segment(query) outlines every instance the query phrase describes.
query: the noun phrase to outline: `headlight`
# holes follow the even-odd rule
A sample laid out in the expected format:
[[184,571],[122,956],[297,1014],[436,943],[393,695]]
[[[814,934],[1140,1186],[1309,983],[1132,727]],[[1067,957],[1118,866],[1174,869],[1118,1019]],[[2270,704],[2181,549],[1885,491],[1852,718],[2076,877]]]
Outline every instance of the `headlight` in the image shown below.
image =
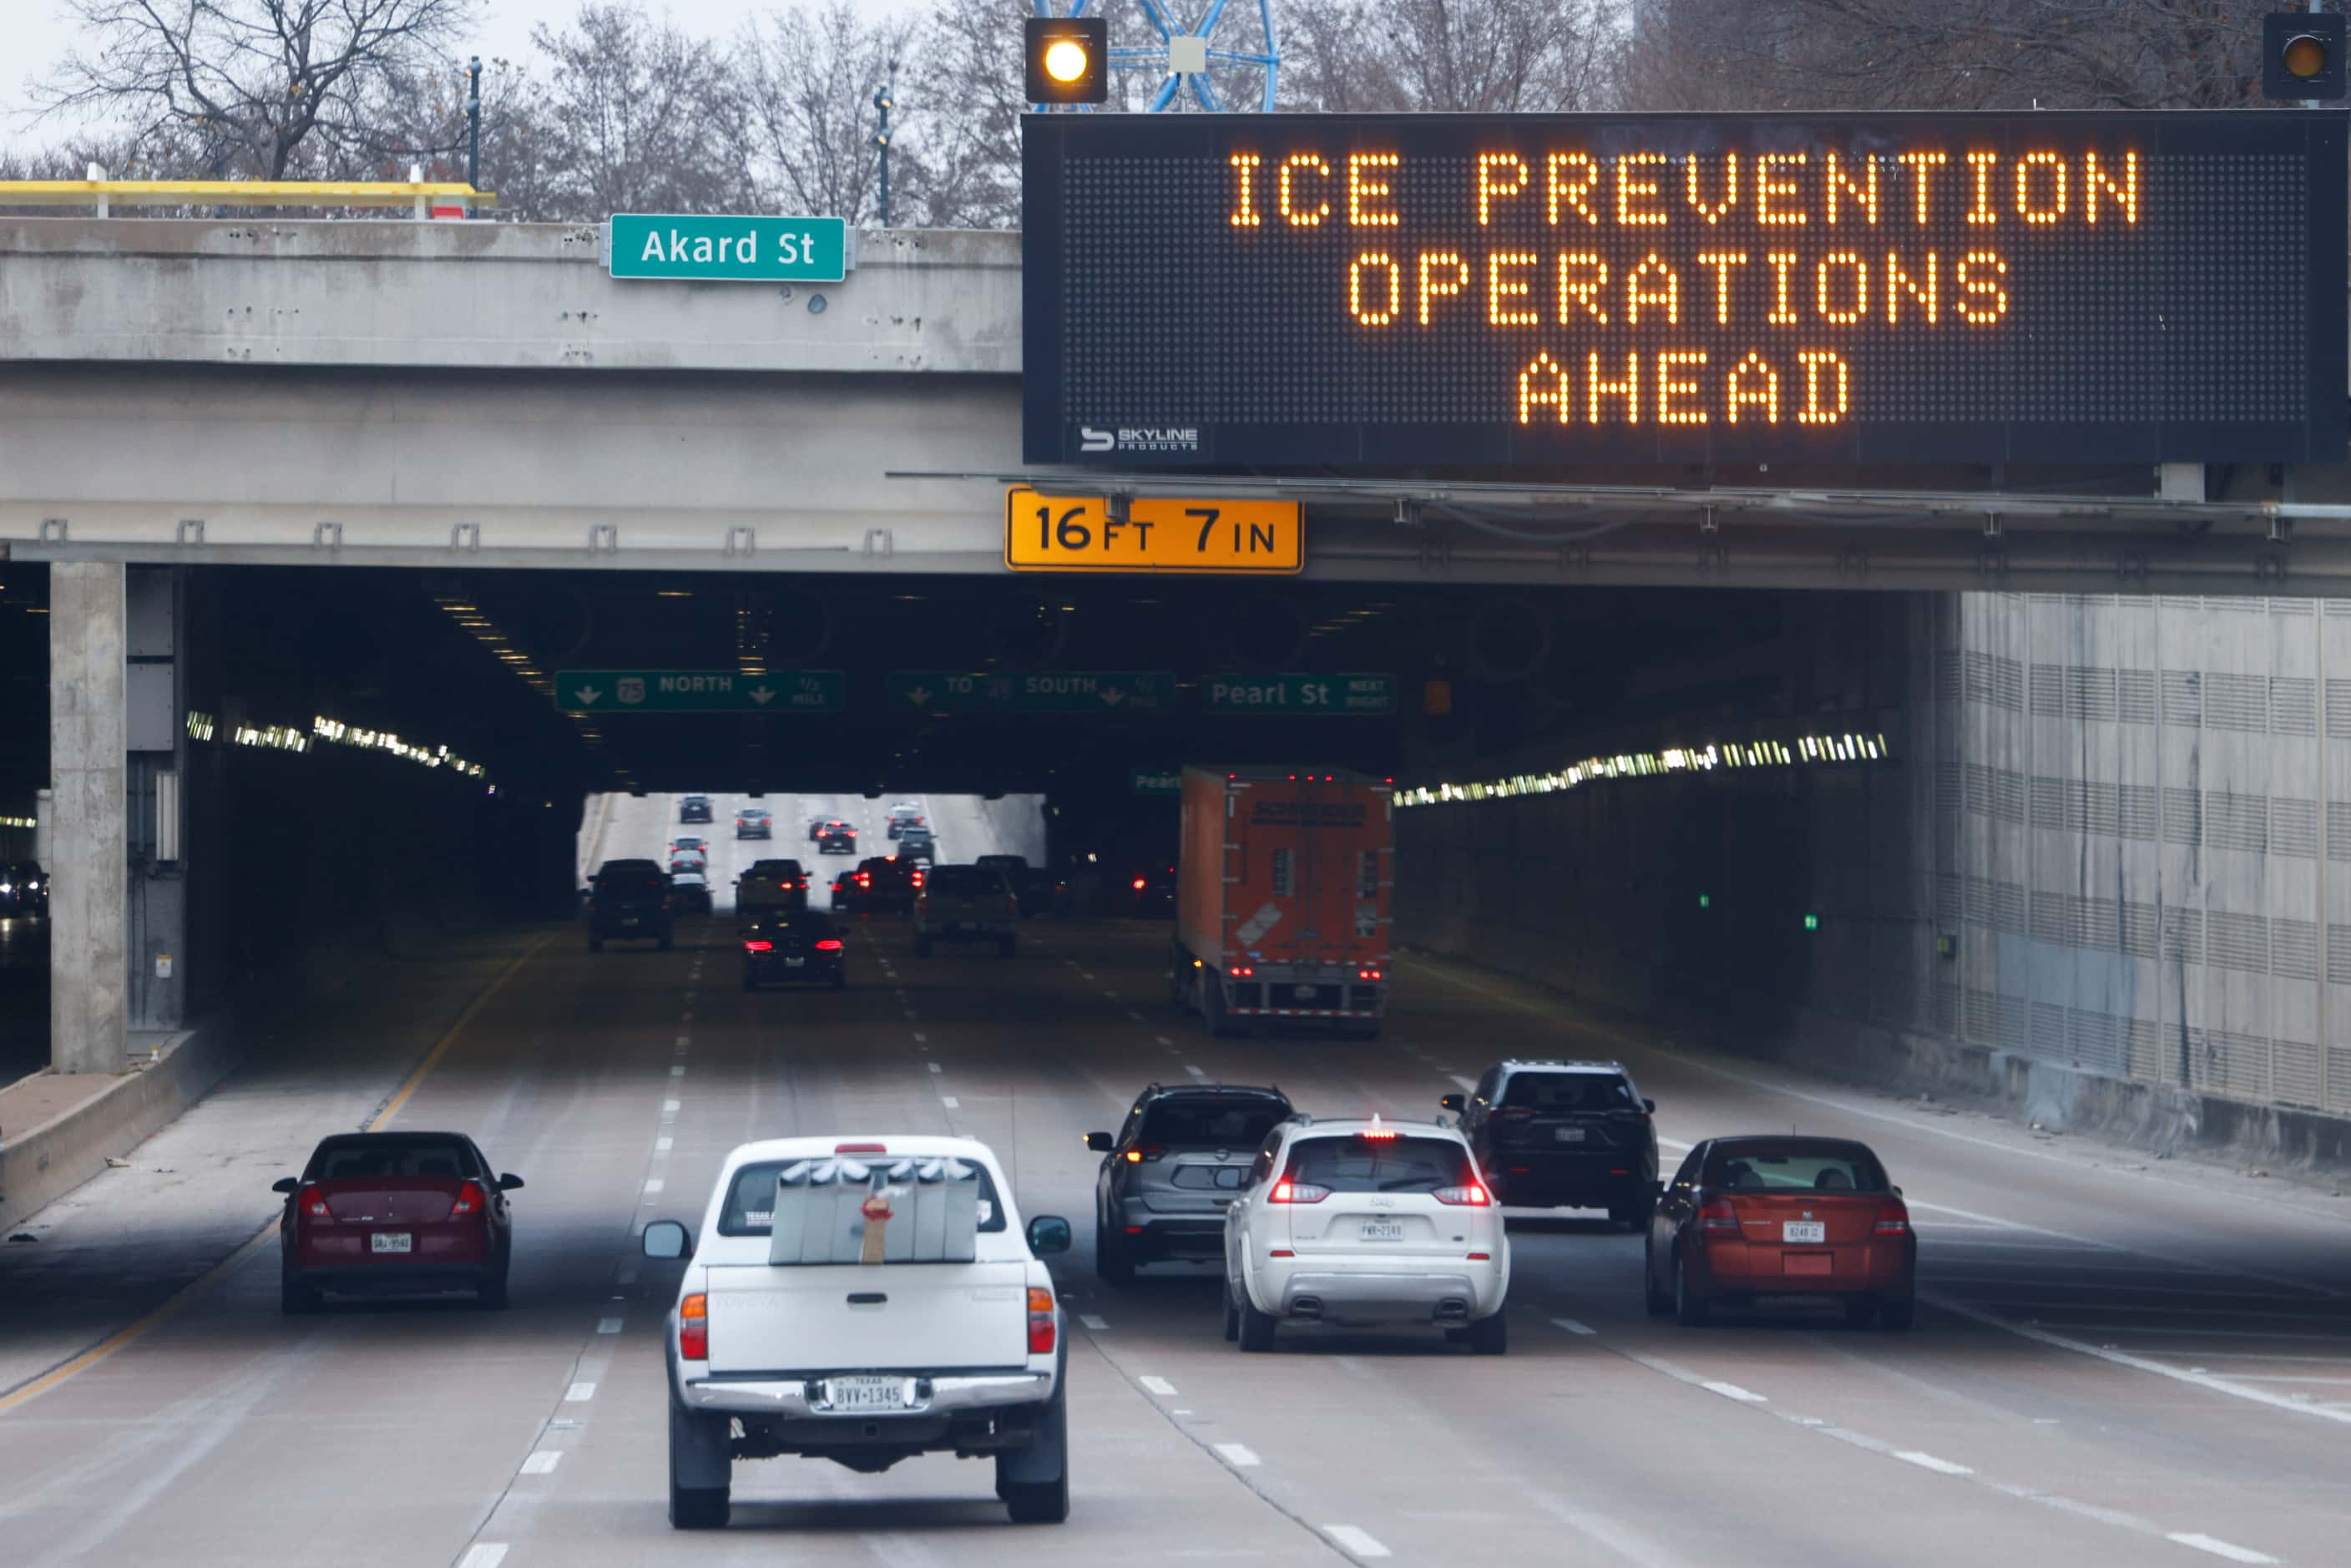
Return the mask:
[[14,891],[10,883],[0,883],[0,894],[8,894]]

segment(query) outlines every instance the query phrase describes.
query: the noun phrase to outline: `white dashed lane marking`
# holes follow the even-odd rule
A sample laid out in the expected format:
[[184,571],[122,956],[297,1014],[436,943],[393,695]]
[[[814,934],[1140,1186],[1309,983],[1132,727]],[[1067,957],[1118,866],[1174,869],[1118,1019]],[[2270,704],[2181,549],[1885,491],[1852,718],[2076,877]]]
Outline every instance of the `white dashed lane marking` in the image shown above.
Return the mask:
[[1108,1328],[1107,1321],[1099,1315],[1082,1313],[1078,1315],[1080,1322],[1091,1332],[1102,1332]]
[[457,1568],[498,1568],[507,1553],[508,1546],[502,1542],[482,1542],[473,1545],[459,1561]]
[[1573,1334],[1587,1336],[1595,1334],[1595,1330],[1577,1321],[1565,1318],[1555,1318],[1551,1321],[1557,1326]]
[[534,1452],[525,1459],[520,1472],[527,1475],[544,1475],[552,1473],[557,1468],[562,1457],[562,1450],[544,1449]]
[[1903,1461],[1940,1474],[1957,1476],[1969,1476],[1974,1473],[1970,1468],[1922,1452],[1914,1450],[1896,1450],[1892,1457]]
[[1768,1403],[1764,1396],[1733,1384],[1716,1380],[1708,1380],[1698,1385],[1706,1390],[1726,1398],[1743,1403],[1759,1405]]
[[1250,1468],[1259,1466],[1261,1462],[1259,1456],[1251,1449],[1238,1443],[1220,1443],[1213,1445],[1213,1450],[1228,1464],[1238,1468]]
[[569,1385],[564,1397],[566,1402],[586,1402],[593,1399],[598,1384],[591,1381],[579,1381]]
[[2167,1535],[2167,1539],[2176,1543],[2238,1563],[2258,1564],[2276,1563],[2279,1560],[2272,1556],[2198,1532],[2174,1532]]
[[1370,1534],[1357,1527],[1345,1524],[1330,1524],[1322,1527],[1323,1533],[1335,1543],[1359,1558],[1384,1558],[1391,1555],[1390,1550]]
[[1173,1385],[1162,1377],[1147,1375],[1137,1378],[1138,1383],[1145,1391],[1159,1396],[1173,1396],[1176,1392]]
[[959,1098],[952,1096],[942,1096],[942,1105],[948,1110],[956,1110],[960,1109]]
[[618,1316],[605,1317],[599,1322],[597,1332],[601,1334],[619,1334],[624,1326],[624,1318]]

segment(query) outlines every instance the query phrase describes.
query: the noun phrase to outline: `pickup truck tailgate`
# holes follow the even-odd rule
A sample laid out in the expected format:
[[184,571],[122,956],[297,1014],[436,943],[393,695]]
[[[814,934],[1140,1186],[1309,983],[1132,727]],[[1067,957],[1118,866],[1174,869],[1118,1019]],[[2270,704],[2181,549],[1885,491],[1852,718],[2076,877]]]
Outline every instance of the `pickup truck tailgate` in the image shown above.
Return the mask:
[[921,1371],[1024,1365],[1027,1354],[1026,1265],[1011,1261],[960,1264],[713,1266],[707,1279],[710,1369],[714,1374],[820,1371],[856,1369]]

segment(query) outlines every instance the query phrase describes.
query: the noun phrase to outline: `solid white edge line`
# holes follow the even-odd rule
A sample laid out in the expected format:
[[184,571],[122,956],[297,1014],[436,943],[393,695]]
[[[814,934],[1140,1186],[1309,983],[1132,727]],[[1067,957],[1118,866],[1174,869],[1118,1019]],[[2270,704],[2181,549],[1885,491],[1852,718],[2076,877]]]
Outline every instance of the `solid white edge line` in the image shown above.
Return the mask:
[[1367,1532],[1355,1526],[1345,1524],[1327,1524],[1322,1527],[1323,1533],[1334,1542],[1355,1556],[1369,1558],[1384,1558],[1392,1555],[1389,1549]]
[[2198,1532],[2170,1532],[2165,1538],[2173,1542],[2241,1563],[2262,1564],[2275,1563],[2281,1560],[2272,1556]]
[[1970,1476],[1975,1473],[1971,1468],[1917,1450],[1893,1450],[1892,1457],[1903,1461],[1940,1474],[1955,1476]]
[[2111,1364],[2162,1376],[2214,1392],[2304,1415],[2351,1426],[2351,1411],[2332,1409],[2323,1406],[2282,1396],[2209,1374],[2199,1373],[2056,1333],[2036,1325],[2017,1322],[1975,1308],[1954,1298],[1922,1291],[1918,1297],[1941,1310],[2050,1346],[2095,1357]]
[[1261,1464],[1259,1457],[1246,1446],[1236,1442],[1212,1444],[1213,1450],[1228,1464],[1236,1468],[1252,1468]]

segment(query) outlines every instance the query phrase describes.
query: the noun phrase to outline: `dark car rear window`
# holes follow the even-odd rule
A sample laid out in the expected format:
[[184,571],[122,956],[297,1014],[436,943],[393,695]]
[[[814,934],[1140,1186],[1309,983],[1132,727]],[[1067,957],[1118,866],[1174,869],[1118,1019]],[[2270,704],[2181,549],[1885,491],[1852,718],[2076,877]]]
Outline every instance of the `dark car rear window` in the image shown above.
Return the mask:
[[836,929],[833,921],[826,915],[811,912],[795,912],[788,915],[762,916],[752,925],[755,934],[769,937],[786,935],[814,940],[834,936]]
[[1532,1071],[1513,1072],[1506,1086],[1501,1103],[1506,1108],[1522,1108],[1546,1113],[1639,1110],[1639,1103],[1627,1079],[1614,1073]]
[[1465,1146],[1447,1139],[1399,1135],[1386,1140],[1349,1134],[1305,1138],[1293,1145],[1287,1175],[1290,1180],[1314,1184],[1343,1193],[1426,1193],[1443,1187],[1468,1184],[1474,1179]]
[[1857,1145],[1803,1140],[1725,1144],[1711,1150],[1701,1179],[1704,1185],[1736,1191],[1849,1191],[1883,1194],[1889,1186],[1885,1171],[1867,1149]]
[[951,865],[935,868],[927,875],[927,885],[932,892],[961,895],[992,894],[1001,894],[1007,890],[1001,873],[992,869],[977,866]]
[[[772,1209],[779,1174],[790,1166],[804,1163],[798,1159],[749,1165],[740,1168],[730,1184],[718,1222],[719,1234],[732,1237],[758,1237],[771,1234]],[[986,1166],[978,1166],[978,1231],[998,1234],[1007,1229],[1006,1217]]]
[[1255,1149],[1290,1112],[1286,1105],[1257,1097],[1223,1099],[1187,1095],[1160,1101],[1146,1109],[1138,1137],[1141,1142],[1170,1148],[1196,1147]]
[[371,1138],[361,1141],[325,1144],[315,1153],[307,1179],[320,1180],[413,1177],[473,1177],[482,1174],[465,1144],[447,1138]]

